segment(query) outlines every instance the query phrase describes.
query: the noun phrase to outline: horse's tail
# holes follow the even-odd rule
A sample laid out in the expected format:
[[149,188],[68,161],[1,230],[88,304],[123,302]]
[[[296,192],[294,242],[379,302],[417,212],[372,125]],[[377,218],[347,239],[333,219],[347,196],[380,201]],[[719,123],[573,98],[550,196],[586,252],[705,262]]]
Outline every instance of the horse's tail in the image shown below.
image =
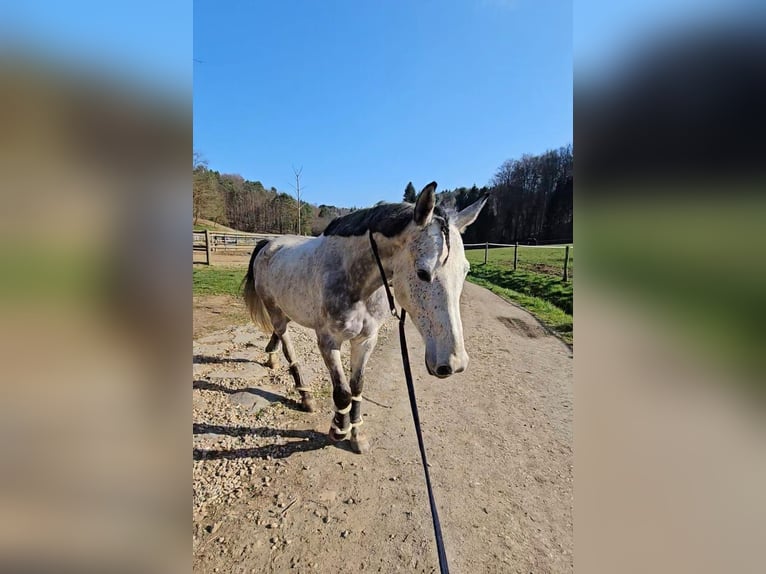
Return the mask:
[[256,257],[261,250],[268,244],[269,240],[260,240],[256,245],[252,253],[244,282],[243,294],[247,308],[254,324],[263,331],[270,334],[273,333],[273,326],[267,310],[255,288],[254,262]]

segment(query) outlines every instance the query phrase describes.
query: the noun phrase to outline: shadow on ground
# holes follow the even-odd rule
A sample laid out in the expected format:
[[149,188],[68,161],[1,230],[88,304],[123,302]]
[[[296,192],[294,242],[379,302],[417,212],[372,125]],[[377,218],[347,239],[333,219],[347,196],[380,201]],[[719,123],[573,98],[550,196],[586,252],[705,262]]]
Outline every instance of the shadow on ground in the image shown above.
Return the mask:
[[[304,452],[322,449],[333,444],[325,434],[310,430],[299,430],[281,429],[269,427],[232,427],[199,423],[193,423],[193,434],[222,434],[230,436],[236,436],[253,435],[264,438],[301,439],[292,441],[279,445],[274,444],[258,447],[224,450],[217,450],[193,449],[193,460],[207,460],[253,458],[260,458],[268,455],[274,458],[286,458],[298,452]],[[343,448],[342,443],[337,444]]]
[[193,460],[200,460],[239,459],[244,458],[261,458],[268,455],[274,458],[286,458],[296,453],[318,450],[329,446],[353,453],[348,440],[337,442],[330,440],[327,434],[311,430],[301,430],[281,429],[269,427],[253,427],[212,425],[201,423],[193,423],[193,434],[219,434],[236,437],[240,436],[253,435],[264,438],[300,439],[277,445],[273,444],[256,447],[222,450],[193,449]]
[[247,359],[239,358],[218,357],[205,355],[195,354],[193,357],[193,364],[214,364],[237,363],[255,363],[268,368],[269,366],[268,362],[255,361]]
[[212,391],[216,391],[227,394],[234,394],[247,392],[261,397],[272,403],[280,403],[292,410],[303,412],[300,402],[276,393],[256,387],[252,387],[241,389],[232,389],[217,383],[214,383],[204,379],[198,379],[193,381],[193,389]]

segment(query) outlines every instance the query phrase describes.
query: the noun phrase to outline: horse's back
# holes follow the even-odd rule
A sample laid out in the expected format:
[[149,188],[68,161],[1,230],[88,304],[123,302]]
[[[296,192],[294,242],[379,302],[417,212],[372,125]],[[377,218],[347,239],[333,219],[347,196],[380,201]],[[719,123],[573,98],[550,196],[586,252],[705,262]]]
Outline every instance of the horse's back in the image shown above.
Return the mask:
[[345,340],[352,338],[364,332],[376,332],[379,325],[388,315],[387,301],[382,287],[365,300],[355,298],[355,290],[348,286],[349,279],[346,274],[344,260],[352,246],[339,241],[337,237],[326,237],[308,238],[292,236],[283,236],[271,241],[257,258],[255,264],[255,272],[257,287],[262,298],[276,306],[290,319],[303,326],[324,332],[330,332]]
[[264,300],[270,301],[278,307],[292,320],[306,327],[316,328],[321,319],[322,260],[320,250],[322,238],[306,237],[287,235],[270,240],[254,263],[256,287]]

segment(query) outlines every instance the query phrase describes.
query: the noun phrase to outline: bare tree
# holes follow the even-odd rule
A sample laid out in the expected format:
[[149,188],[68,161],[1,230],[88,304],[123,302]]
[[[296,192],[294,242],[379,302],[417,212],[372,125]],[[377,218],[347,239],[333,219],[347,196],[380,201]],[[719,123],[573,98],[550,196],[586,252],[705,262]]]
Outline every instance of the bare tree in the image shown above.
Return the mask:
[[193,151],[193,170],[195,170],[199,167],[203,167],[207,168],[208,164],[207,160],[206,160],[201,152],[197,151]]
[[296,180],[296,185],[290,184],[296,192],[297,200],[297,211],[298,215],[297,220],[297,234],[302,236],[301,221],[301,192],[300,177],[303,169],[302,165],[298,170],[293,165],[293,170]]

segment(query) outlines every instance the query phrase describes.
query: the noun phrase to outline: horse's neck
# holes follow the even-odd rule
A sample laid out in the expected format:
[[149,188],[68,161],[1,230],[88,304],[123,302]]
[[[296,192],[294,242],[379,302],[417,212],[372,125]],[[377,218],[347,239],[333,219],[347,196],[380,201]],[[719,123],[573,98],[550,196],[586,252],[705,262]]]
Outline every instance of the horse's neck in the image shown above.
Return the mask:
[[[344,248],[344,266],[349,276],[349,280],[357,286],[361,298],[366,299],[382,286],[382,281],[379,270],[368,235],[345,238],[348,243]],[[392,257],[398,245],[396,241],[385,237],[376,238],[380,257],[387,279],[391,280],[393,272],[393,264]]]

